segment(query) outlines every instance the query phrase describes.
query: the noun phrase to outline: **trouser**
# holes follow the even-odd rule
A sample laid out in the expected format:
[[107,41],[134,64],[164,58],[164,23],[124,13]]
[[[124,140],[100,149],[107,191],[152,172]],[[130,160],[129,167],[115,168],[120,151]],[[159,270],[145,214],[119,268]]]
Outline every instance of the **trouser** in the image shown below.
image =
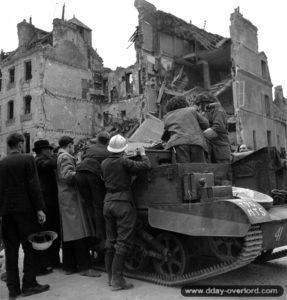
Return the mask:
[[104,203],[104,215],[106,223],[106,248],[115,248],[116,254],[125,255],[129,253],[133,245],[134,241],[134,234],[136,222],[136,210],[130,201],[118,200],[120,201],[109,201]]
[[99,176],[88,171],[80,171],[76,173],[76,178],[78,189],[82,196],[85,201],[87,208],[88,213],[90,213],[93,224],[95,231],[95,236],[99,239],[105,239],[105,222],[103,214],[103,203],[106,192],[105,188],[104,183]]
[[185,144],[187,145],[182,145],[174,146],[176,153],[176,162],[179,163],[206,163],[206,157],[205,152],[201,146],[195,145],[191,145]]
[[68,271],[72,271],[76,270],[81,271],[86,270],[91,268],[91,265],[89,253],[88,243],[86,238],[82,238],[84,239],[75,240],[73,241],[63,242],[63,268]]
[[2,228],[3,240],[5,248],[6,269],[7,275],[7,286],[10,291],[20,290],[20,283],[18,265],[18,257],[20,244],[21,244],[24,252],[23,272],[22,287],[24,289],[34,286],[36,283],[36,275],[39,263],[39,256],[37,251],[32,248],[32,244],[27,239],[30,234],[37,232],[38,228],[37,220],[35,214],[16,213],[18,214],[8,215],[2,217]]
[[61,244],[60,223],[60,218],[59,211],[58,207],[48,207],[47,218],[46,217],[47,221],[43,224],[45,225],[41,228],[41,230],[45,230],[52,231],[56,232],[58,236],[56,240],[54,240],[51,246],[46,250],[40,252],[40,266],[43,267],[55,267],[59,265],[60,263],[60,257],[59,253]]

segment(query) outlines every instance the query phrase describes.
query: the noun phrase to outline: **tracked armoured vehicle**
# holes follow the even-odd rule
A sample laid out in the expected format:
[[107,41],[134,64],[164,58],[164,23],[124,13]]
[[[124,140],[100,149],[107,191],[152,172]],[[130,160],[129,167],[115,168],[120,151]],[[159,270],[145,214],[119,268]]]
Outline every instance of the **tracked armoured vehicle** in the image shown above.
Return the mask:
[[[173,163],[172,152],[163,150],[146,150],[147,154],[152,162],[152,170],[137,177],[133,183],[133,192],[138,214],[135,246],[126,264],[126,275],[135,278],[169,286],[180,286],[228,272],[247,265],[256,260],[269,260],[287,255],[286,250],[275,252],[277,248],[287,245],[287,201],[283,199],[276,202],[268,195],[246,188],[232,187],[232,178],[234,174],[231,165],[205,164],[192,163],[188,164],[179,164]],[[244,177],[244,172],[235,168],[238,183]],[[250,171],[245,178],[250,177]]]

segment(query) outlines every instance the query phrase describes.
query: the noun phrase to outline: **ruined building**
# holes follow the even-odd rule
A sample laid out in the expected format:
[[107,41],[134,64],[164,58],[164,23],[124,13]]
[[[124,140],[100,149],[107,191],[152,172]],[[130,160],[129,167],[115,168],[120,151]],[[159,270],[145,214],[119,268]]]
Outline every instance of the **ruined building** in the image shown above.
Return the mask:
[[241,14],[238,7],[231,15],[230,38],[225,38],[219,35],[210,33],[178,18],[173,15],[157,10],[155,6],[145,0],[135,0],[135,6],[139,14],[139,24],[131,39],[135,46],[137,59],[135,64],[126,69],[121,68],[109,74],[107,96],[103,102],[99,105],[99,109],[107,116],[117,116],[121,114],[136,117],[140,122],[143,116],[147,111],[160,118],[165,114],[165,104],[167,100],[176,95],[185,95],[191,103],[196,95],[201,91],[206,90],[217,96],[228,114],[228,126],[230,141],[234,150],[238,144],[245,143],[251,149],[258,149],[268,145],[276,146],[284,156],[286,145],[286,103],[283,98],[283,92],[276,92],[278,101],[273,102],[272,95],[272,84],[268,68],[268,62],[265,53],[258,50],[257,28]]
[[73,136],[77,139],[84,138],[93,134],[94,127],[94,119],[93,97],[96,91],[93,80],[102,69],[102,59],[92,47],[92,30],[75,18],[68,21],[61,19],[53,19],[53,32],[47,32],[37,28],[33,25],[31,19],[29,23],[25,20],[17,25],[19,42],[18,48],[14,51],[9,53],[1,52],[0,61],[0,153],[6,153],[6,136],[16,131],[24,133],[25,141],[26,152],[30,152],[34,141],[40,138],[46,138],[54,144],[64,134]]
[[0,123],[1,153],[5,147],[3,142],[6,135],[17,130],[23,132],[26,138],[26,149],[28,153],[31,145],[37,138],[46,137],[52,142],[56,142],[60,135],[67,134],[80,138],[89,137],[104,127],[108,130],[130,136],[144,119],[147,113],[161,119],[164,115],[166,101],[176,95],[184,95],[192,103],[197,94],[205,90],[218,97],[228,115],[228,128],[230,141],[234,150],[238,144],[244,143],[251,149],[258,149],[265,146],[276,146],[284,158],[287,132],[286,128],[287,102],[280,86],[275,89],[275,102],[272,96],[272,86],[266,54],[258,51],[257,28],[249,21],[245,19],[238,8],[231,14],[230,39],[210,33],[182,20],[171,14],[160,11],[152,4],[144,0],[135,0],[139,23],[129,42],[134,44],[136,52],[136,62],[127,68],[119,67],[114,71],[103,67],[103,60],[92,47],[91,29],[75,18],[68,21],[61,19],[54,19],[52,33],[38,29],[30,22],[23,21],[18,25],[19,47],[11,53],[1,53],[0,64]]

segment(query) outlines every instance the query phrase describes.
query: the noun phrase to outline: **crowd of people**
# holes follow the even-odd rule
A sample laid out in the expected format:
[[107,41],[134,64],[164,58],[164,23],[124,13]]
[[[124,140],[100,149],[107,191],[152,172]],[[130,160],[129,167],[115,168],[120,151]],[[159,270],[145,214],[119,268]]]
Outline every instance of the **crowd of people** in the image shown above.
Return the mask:
[[[50,286],[46,284],[39,284],[35,277],[47,274],[60,267],[66,275],[77,273],[82,276],[97,277],[102,275],[93,268],[91,251],[96,249],[99,259],[103,259],[108,275],[108,285],[115,291],[132,288],[132,284],[127,283],[123,275],[124,264],[133,244],[136,214],[131,191],[132,176],[143,170],[149,169],[151,165],[143,147],[139,148],[138,153],[142,158],[139,162],[131,160],[124,154],[127,147],[127,141],[122,135],[116,135],[111,138],[107,132],[103,131],[90,141],[83,151],[80,162],[76,161],[74,150],[74,139],[68,136],[63,136],[58,140],[59,146],[55,149],[50,145],[49,141],[44,139],[35,142],[33,150],[36,155],[24,154],[24,136],[19,133],[14,133],[8,136],[7,143],[9,150],[8,155],[0,160],[0,215],[2,219],[2,235],[5,251],[6,280],[9,293],[9,299],[16,299],[19,295],[27,296],[44,292],[49,290]],[[47,250],[40,251],[35,250],[29,239],[30,235],[39,232],[55,232],[58,237]],[[18,260],[20,244],[24,253],[22,287],[19,278]],[[62,247],[62,255],[59,254]],[[100,253],[104,253],[101,258]]]
[[[0,212],[6,261],[7,285],[10,299],[14,299],[21,294],[27,296],[47,291],[50,287],[46,284],[42,285],[37,282],[36,277],[50,273],[57,268],[62,268],[66,275],[77,273],[82,276],[97,277],[102,275],[93,268],[91,250],[96,251],[98,259],[103,261],[108,275],[108,284],[114,291],[131,288],[132,284],[128,283],[123,276],[123,270],[126,259],[133,247],[136,219],[136,212],[131,191],[132,176],[149,169],[151,165],[143,147],[138,149],[141,161],[132,160],[125,155],[127,140],[121,135],[110,136],[108,132],[102,130],[95,138],[91,139],[81,152],[80,160],[75,154],[74,141],[71,136],[62,136],[58,142],[58,147],[54,148],[48,140],[42,139],[35,142],[33,150],[36,155],[24,154],[24,137],[18,133],[11,134],[7,139],[9,151],[7,156],[0,160]],[[202,93],[196,97],[194,106],[190,106],[184,97],[176,96],[169,100],[166,107],[167,112],[164,118],[164,131],[162,137],[166,149],[172,149],[176,162],[180,163],[199,162],[230,163],[231,154],[227,128],[227,115],[217,98],[207,93]],[[46,251],[36,251],[28,240],[28,235],[41,231],[54,231],[58,237]],[[24,252],[23,275],[21,288],[18,267],[18,254],[21,243]]]

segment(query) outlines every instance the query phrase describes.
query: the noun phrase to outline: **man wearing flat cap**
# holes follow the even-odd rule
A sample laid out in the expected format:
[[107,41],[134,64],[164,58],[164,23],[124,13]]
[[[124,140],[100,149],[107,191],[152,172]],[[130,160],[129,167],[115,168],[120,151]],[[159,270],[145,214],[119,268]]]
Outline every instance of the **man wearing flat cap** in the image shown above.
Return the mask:
[[47,211],[47,221],[43,229],[48,230],[54,231],[58,234],[58,238],[54,241],[51,247],[41,253],[41,264],[39,272],[39,275],[43,275],[52,272],[52,269],[60,266],[60,258],[59,254],[60,246],[60,218],[59,214],[58,193],[56,177],[57,160],[57,156],[52,154],[53,147],[50,145],[48,140],[43,139],[35,142],[33,150],[36,154],[36,164],[40,181],[42,191]]

